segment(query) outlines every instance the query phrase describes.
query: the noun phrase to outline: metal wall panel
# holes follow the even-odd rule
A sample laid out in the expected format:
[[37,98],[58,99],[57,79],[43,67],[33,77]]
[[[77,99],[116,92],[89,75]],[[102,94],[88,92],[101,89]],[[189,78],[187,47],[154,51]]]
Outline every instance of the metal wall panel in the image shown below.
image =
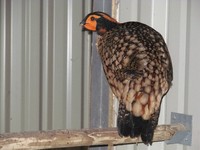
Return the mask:
[[[76,0],[14,0],[1,0],[0,3],[0,47],[0,119],[0,132],[12,132],[36,130],[65,129],[76,129],[89,126],[89,93],[90,78],[89,74],[90,58],[90,45],[86,43],[91,42],[91,37],[82,33],[79,23],[83,16],[91,10],[91,0],[82,1]],[[83,48],[88,49],[88,52],[84,53]]]
[[[87,0],[83,1],[77,0],[0,0],[0,132],[7,132],[35,130],[40,130],[68,128],[76,128],[89,127],[89,119],[91,122],[90,127],[103,127],[107,126],[106,118],[102,118],[108,111],[106,106],[109,104],[101,97],[104,92],[104,98],[108,96],[107,92],[102,90],[108,89],[106,84],[103,79],[103,75],[99,73],[100,78],[96,80],[94,69],[100,70],[95,65],[90,67],[91,61],[97,61],[95,51],[92,51],[95,42],[92,43],[91,35],[87,33],[82,33],[79,23],[83,16],[92,11],[92,0]],[[162,103],[162,109],[159,122],[161,124],[169,124],[171,111],[193,115],[193,133],[192,146],[172,145],[167,145],[163,142],[155,143],[150,147],[140,144],[136,145],[116,146],[115,149],[147,150],[195,150],[200,149],[199,140],[200,136],[199,123],[199,110],[198,105],[199,81],[200,71],[198,66],[200,54],[199,51],[199,30],[200,22],[199,18],[200,10],[200,1],[195,0],[113,0],[113,13],[117,16],[119,21],[123,22],[133,20],[139,21],[147,24],[153,27],[161,33],[166,40],[172,58],[174,70],[174,79],[172,88]],[[102,10],[110,13],[111,2],[93,0],[94,10]],[[94,93],[98,90],[102,92],[98,98]],[[102,111],[103,107],[105,111],[103,115]],[[90,104],[90,97],[93,101]],[[94,87],[91,91],[89,87]],[[116,110],[112,113],[116,115]],[[97,62],[99,68],[100,62]],[[98,80],[99,82],[93,83]]]
[[189,1],[187,0],[149,0],[151,1],[143,0],[116,0],[115,3],[118,9],[117,10],[119,21],[123,22],[133,20],[142,22],[147,24],[151,26],[161,33],[165,39],[172,57],[174,73],[174,78],[173,85],[167,96],[165,98],[163,102],[160,117],[159,124],[169,124],[170,122],[171,112],[176,112],[180,113],[189,114],[193,116],[193,127],[192,146],[184,146],[176,144],[170,145],[165,144],[165,142],[153,143],[153,146],[147,147],[142,144],[138,144],[138,146],[126,146],[116,147],[117,150],[119,149],[150,150],[195,150],[200,149],[199,140],[200,136],[199,129],[199,115],[200,111],[198,108],[199,104],[198,99],[199,88],[197,86],[200,84],[198,79],[200,75],[200,71],[198,65],[199,63],[198,58],[200,57],[198,40],[200,40],[199,33],[200,20],[197,18],[200,14],[199,5],[200,7],[200,1],[196,0]]
[[0,56],[1,56],[0,62],[1,68],[0,66],[1,71],[0,76],[1,77],[0,82],[1,89],[0,94],[0,108],[1,114],[0,112],[1,117],[0,122],[0,127],[1,131],[6,131],[7,133],[10,129],[9,121],[10,115],[10,92],[10,57],[11,49],[10,51],[11,46],[10,42],[11,34],[10,36],[11,30],[11,26],[10,22],[11,14],[11,6],[10,1],[1,1],[1,29],[1,42],[0,46],[1,46]]
[[187,88],[185,93],[186,97],[185,98],[185,103],[186,101],[184,108],[185,108],[185,112],[191,114],[193,117],[193,131],[192,142],[192,146],[187,148],[187,150],[195,150],[200,149],[200,141],[199,143],[200,135],[200,115],[199,117],[200,111],[199,106],[200,102],[199,101],[199,97],[200,89],[198,88],[200,84],[200,69],[199,65],[200,51],[200,43],[199,45],[200,37],[200,29],[199,31],[200,23],[199,17],[200,13],[200,8],[199,10],[200,5],[200,1],[196,0],[192,0],[194,1],[188,1],[188,19],[187,23],[186,50],[187,48],[186,55],[187,61],[186,65],[187,67],[185,71],[186,73],[186,77],[185,79]]

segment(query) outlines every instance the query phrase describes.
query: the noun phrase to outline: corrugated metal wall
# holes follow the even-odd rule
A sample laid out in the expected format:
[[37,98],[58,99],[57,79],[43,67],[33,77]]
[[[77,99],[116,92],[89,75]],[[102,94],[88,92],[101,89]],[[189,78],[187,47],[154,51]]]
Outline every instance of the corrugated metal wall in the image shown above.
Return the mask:
[[[83,1],[73,0],[15,0],[0,0],[1,37],[0,44],[1,48],[0,55],[0,127],[0,132],[12,132],[16,131],[49,129],[76,128],[88,127],[89,119],[89,70],[90,56],[89,44],[84,44],[86,40],[92,39],[87,35],[82,33],[79,23],[83,16],[90,11],[91,4],[90,0]],[[89,51],[83,52],[83,47]]]
[[[123,21],[136,20],[145,23],[151,26],[161,33],[165,39],[167,43],[172,58],[174,71],[174,78],[173,85],[170,91],[166,97],[162,104],[162,109],[159,124],[169,124],[171,112],[176,112],[185,114],[189,114],[193,116],[193,127],[192,146],[184,146],[176,144],[174,145],[167,145],[163,142],[158,143],[154,143],[152,147],[147,147],[141,144],[137,146],[133,146],[135,150],[199,150],[200,146],[199,141],[200,143],[200,119],[199,98],[198,94],[200,91],[198,86],[200,85],[200,64],[199,60],[200,56],[200,47],[199,43],[200,39],[200,18],[199,20],[200,12],[200,0],[116,0],[115,2],[117,6],[118,6],[116,10],[120,21],[125,22]],[[132,146],[127,146],[127,148],[123,147],[122,149],[133,149]]]
[[[200,70],[198,58],[200,58],[200,48],[199,44],[200,36],[200,8],[200,0],[113,0],[113,6],[110,1],[104,0],[83,0],[85,1],[75,0],[0,0],[0,132],[9,132],[29,130],[41,130],[52,129],[92,127],[106,127],[108,123],[102,114],[104,109],[108,113],[107,107],[108,103],[102,100],[103,93],[108,96],[107,90],[102,74],[97,74],[99,62],[96,57],[95,51],[95,36],[91,37],[88,33],[82,33],[79,23],[83,16],[92,10],[99,10],[111,13],[111,7],[113,8],[112,12],[121,22],[133,20],[139,21],[147,24],[153,27],[161,33],[167,42],[169,50],[171,54],[174,68],[174,77],[173,86],[163,102],[159,124],[169,124],[171,112],[176,112],[193,115],[193,133],[192,146],[172,145],[167,145],[163,142],[155,143],[150,148],[142,144],[134,145],[118,146],[114,148],[118,150],[124,149],[139,150],[196,150],[200,149],[199,138],[200,140],[200,120],[199,113],[200,113],[198,97],[200,81]],[[96,91],[100,88],[101,95],[96,96]],[[102,79],[95,79],[96,75]]]

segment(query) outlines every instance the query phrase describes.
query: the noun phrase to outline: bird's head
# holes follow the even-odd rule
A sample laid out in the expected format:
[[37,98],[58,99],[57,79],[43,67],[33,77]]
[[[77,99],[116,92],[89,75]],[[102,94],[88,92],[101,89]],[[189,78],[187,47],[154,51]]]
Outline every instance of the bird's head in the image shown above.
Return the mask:
[[96,32],[100,35],[102,35],[113,28],[114,27],[118,24],[119,24],[116,20],[107,14],[103,12],[93,12],[89,14],[81,21],[80,25],[81,24],[84,30],[85,29],[91,31]]

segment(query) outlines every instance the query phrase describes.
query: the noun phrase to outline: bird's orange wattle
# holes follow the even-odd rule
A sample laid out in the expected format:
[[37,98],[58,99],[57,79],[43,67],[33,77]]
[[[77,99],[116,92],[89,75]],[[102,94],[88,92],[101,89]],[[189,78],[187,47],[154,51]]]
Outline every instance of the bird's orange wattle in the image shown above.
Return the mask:
[[96,23],[94,22],[92,23],[87,23],[84,25],[83,25],[85,29],[92,31],[96,31]]

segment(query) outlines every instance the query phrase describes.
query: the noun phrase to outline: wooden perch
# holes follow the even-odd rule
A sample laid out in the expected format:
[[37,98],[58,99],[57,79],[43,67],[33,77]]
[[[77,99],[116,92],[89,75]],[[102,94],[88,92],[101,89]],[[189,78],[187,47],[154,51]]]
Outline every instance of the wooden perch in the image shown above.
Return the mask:
[[[46,131],[32,132],[12,133],[0,134],[0,149],[43,149],[52,148],[75,147],[82,146],[103,145],[114,145],[132,143],[137,143],[141,142],[140,136],[139,138],[123,138],[119,137],[118,133],[116,128],[108,128],[106,129],[94,129],[72,130],[62,130]],[[169,140],[176,132],[186,130],[183,124],[175,124],[173,125],[161,125],[157,127],[154,136],[153,140],[154,142],[159,141]]]

